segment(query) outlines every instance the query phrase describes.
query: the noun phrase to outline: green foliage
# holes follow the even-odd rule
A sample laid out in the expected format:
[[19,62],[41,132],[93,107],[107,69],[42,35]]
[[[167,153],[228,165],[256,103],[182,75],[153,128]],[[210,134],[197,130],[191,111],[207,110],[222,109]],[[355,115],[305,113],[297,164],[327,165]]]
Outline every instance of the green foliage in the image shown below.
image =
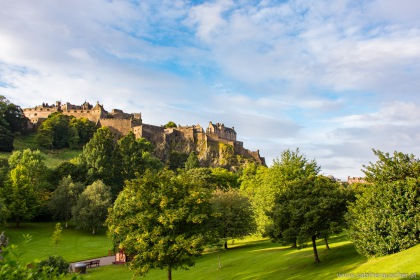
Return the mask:
[[4,126],[2,125],[0,125],[0,151],[9,152],[11,152],[14,148],[13,144],[14,138],[14,136],[11,131]]
[[11,214],[12,219],[16,222],[16,226],[19,227],[20,222],[25,220],[29,220],[37,214],[38,208],[39,203],[36,190],[30,182],[30,178],[28,176],[28,169],[23,165],[19,164],[11,170],[5,189],[3,190],[3,194],[6,199],[7,208]]
[[407,155],[397,152],[392,155],[373,150],[378,157],[378,161],[367,166],[365,172],[367,180],[370,182],[361,194],[357,195],[357,201],[351,205],[349,209],[348,221],[350,225],[350,236],[358,252],[366,256],[380,256],[401,251],[420,243],[420,184],[419,161],[412,155]]
[[110,211],[107,223],[112,241],[134,258],[130,266],[135,269],[137,274],[145,275],[152,267],[167,269],[169,276],[172,269],[185,268],[194,265],[194,257],[201,255],[205,244],[206,223],[210,212],[209,192],[205,186],[198,184],[186,172],[176,176],[172,171],[164,170],[154,174],[149,171],[139,178],[126,182],[125,188],[119,195]]
[[92,184],[86,187],[86,188],[79,197],[77,204],[72,208],[72,214],[77,228],[84,229],[91,229],[93,234],[103,225],[107,217],[107,213],[108,209],[111,205],[111,192],[109,187],[102,182],[103,181],[98,180]]
[[10,213],[6,205],[5,200],[1,195],[0,198],[0,226],[4,225],[9,217],[10,215]]
[[77,135],[73,135],[73,137],[78,139],[78,144],[84,145],[85,144],[92,138],[97,129],[97,127],[95,123],[84,117],[80,117],[82,118],[73,118],[71,119],[69,124],[71,128],[74,128],[77,133]]
[[388,182],[403,180],[407,178],[418,178],[420,173],[420,162],[412,153],[410,155],[395,151],[392,156],[388,153],[385,153],[378,150],[373,150],[374,154],[378,157],[378,161],[367,166],[364,166],[365,170],[363,170],[365,177],[366,181],[371,183]]
[[313,176],[317,175],[320,169],[314,160],[308,161],[305,156],[300,154],[299,149],[294,151],[287,149],[281,153],[280,159],[278,158],[273,161],[273,165],[269,168],[261,167],[254,165],[250,165],[244,169],[241,179],[241,189],[249,198],[254,209],[259,232],[266,235],[266,228],[270,228],[272,223],[266,213],[271,210],[274,204],[274,200],[275,196],[285,190],[289,184]]
[[306,243],[309,239],[313,240],[315,262],[319,262],[315,242],[316,238],[321,237],[320,234],[331,230],[332,226],[342,221],[346,210],[346,197],[343,192],[338,183],[324,176],[312,176],[299,181],[295,180],[284,190],[280,193],[276,195],[273,208],[267,213],[273,221],[269,234],[271,238],[277,241],[283,241],[290,242],[294,240],[300,243]]
[[185,163],[185,169],[187,170],[195,168],[198,168],[200,165],[199,160],[197,156],[194,151],[192,152],[191,152],[187,159]]
[[51,238],[51,242],[55,249],[56,252],[56,249],[61,242],[62,240],[62,227],[60,223],[57,223],[55,229]]
[[47,119],[41,124],[37,131],[37,140],[40,146],[51,149],[60,149],[68,147],[75,148],[88,142],[91,138],[96,130],[96,125],[92,122],[85,118],[76,118],[72,116],[65,115],[60,112],[56,112],[49,115]]
[[219,168],[211,168],[211,176],[212,176],[215,187],[220,189],[227,190],[230,188],[238,189],[240,185],[239,180],[239,175],[228,170],[223,168],[217,167]]
[[218,189],[214,191],[211,199],[212,207],[212,212],[214,217],[210,224],[210,231],[213,236],[217,238],[220,243],[221,240],[224,244],[225,249],[227,249],[227,240],[229,239],[242,238],[252,233],[256,230],[256,226],[251,205],[247,197],[239,193],[239,190],[235,189],[224,190]]
[[167,162],[166,161],[166,166],[171,170],[176,171],[176,170],[181,168],[185,168],[185,164],[189,156],[189,155],[185,153],[181,153],[176,151],[172,151],[169,156],[169,158]]
[[[45,265],[39,268],[35,265],[33,263],[29,264],[24,263],[19,259],[23,253],[19,252],[18,249],[19,246],[12,244],[4,249],[2,253],[2,258],[0,258],[0,279],[9,280],[20,280],[24,279],[35,280],[41,280],[54,279],[52,280],[64,279],[64,273],[60,273],[57,268]],[[28,235],[24,236],[25,240],[24,243],[28,243],[31,237]]]
[[113,196],[116,196],[121,189],[123,184],[123,178],[121,172],[121,158],[116,147],[117,144],[111,131],[108,127],[100,127],[95,133],[92,139],[84,146],[83,151],[79,158],[81,166],[87,170],[87,182],[91,183],[97,180],[102,180],[106,185],[110,186]]
[[38,271],[43,271],[45,267],[54,269],[54,273],[66,275],[69,271],[69,269],[70,263],[66,262],[61,256],[50,256],[46,259],[41,261],[38,265]]
[[54,192],[49,203],[49,208],[54,218],[64,220],[67,228],[68,224],[72,217],[72,208],[76,205],[79,195],[84,191],[85,187],[82,183],[78,182],[74,183],[70,175],[62,179],[60,183]]
[[130,131],[130,133],[119,140],[117,144],[118,152],[120,156],[120,160],[119,167],[121,171],[122,177],[126,180],[135,178],[135,173],[142,174],[148,169],[153,169],[157,168],[160,169],[161,164],[159,160],[158,160],[152,156],[153,150],[153,146],[150,142],[143,138],[135,139],[135,135]]
[[18,106],[12,103],[7,99],[4,96],[0,95],[0,151],[11,152],[13,148],[14,135],[26,132],[27,128],[28,120],[24,115],[22,109]]
[[173,121],[169,121],[168,123],[164,125],[164,128],[176,128],[177,126]]

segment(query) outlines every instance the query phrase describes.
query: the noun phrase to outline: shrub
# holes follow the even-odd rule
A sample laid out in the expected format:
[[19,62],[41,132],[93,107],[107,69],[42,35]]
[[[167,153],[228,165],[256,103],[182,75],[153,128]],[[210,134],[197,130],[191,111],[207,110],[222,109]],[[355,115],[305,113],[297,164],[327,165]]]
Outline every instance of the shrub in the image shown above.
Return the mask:
[[69,272],[69,268],[70,264],[64,260],[61,256],[50,256],[46,259],[41,261],[38,266],[40,272],[41,271],[42,271],[44,267],[51,267],[49,268],[57,269],[57,272],[60,274],[65,274]]

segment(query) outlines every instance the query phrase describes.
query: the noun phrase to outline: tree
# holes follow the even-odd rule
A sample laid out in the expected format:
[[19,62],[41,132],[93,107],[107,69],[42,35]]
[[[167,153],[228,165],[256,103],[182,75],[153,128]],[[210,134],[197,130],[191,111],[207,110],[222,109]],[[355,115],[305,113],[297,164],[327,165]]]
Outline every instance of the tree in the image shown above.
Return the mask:
[[312,242],[315,262],[319,262],[315,240],[327,232],[338,222],[343,220],[343,217],[346,211],[346,197],[340,188],[340,184],[324,176],[312,176],[298,181],[296,180],[289,184],[285,190],[276,195],[273,208],[267,213],[273,221],[273,225],[270,233],[271,237],[275,240],[289,239],[294,238],[300,243],[305,243],[309,238]]
[[414,156],[396,152],[392,155],[374,150],[375,155],[380,159],[376,162],[365,167],[364,173],[368,182],[363,191],[357,195],[357,200],[350,205],[348,218],[349,228],[349,235],[359,253],[366,256],[380,256],[398,252],[420,243],[420,162]]
[[168,279],[171,279],[172,269],[185,268],[194,264],[194,257],[202,254],[206,240],[205,236],[207,229],[206,225],[211,208],[209,200],[210,193],[206,187],[197,183],[185,172],[176,176],[172,171],[164,170],[154,174],[148,170],[143,176],[127,182],[125,187],[116,200],[113,207],[110,211],[107,223],[114,244],[119,243],[119,247],[124,249],[127,254],[133,256],[130,266],[136,269],[136,274],[146,275],[150,268],[165,268],[168,272]]
[[34,217],[38,210],[39,203],[36,191],[34,187],[30,182],[27,169],[24,165],[19,164],[11,170],[4,192],[6,199],[7,207],[12,217],[16,223],[16,226],[19,227],[21,221],[25,220],[29,220]]
[[150,154],[153,152],[153,146],[150,142],[143,138],[136,139],[134,134],[130,131],[127,135],[122,138],[117,142],[118,152],[120,156],[120,167],[122,176],[125,180],[129,180],[135,178],[136,173],[142,174],[149,168],[153,169],[157,167],[159,169],[162,164]]
[[116,142],[111,131],[108,127],[100,127],[95,133],[92,139],[84,146],[83,151],[79,158],[81,164],[87,171],[87,182],[91,183],[97,180],[102,180],[107,185],[111,187],[112,196],[116,197],[123,185],[123,178],[121,172],[121,159],[117,149],[116,148]]
[[198,158],[194,151],[192,151],[188,157],[185,163],[185,169],[187,170],[199,167],[200,165]]
[[189,156],[188,154],[175,151],[172,151],[169,156],[169,158],[167,162],[166,161],[166,166],[170,169],[174,171],[178,171],[176,170],[180,168],[185,168],[185,164]]
[[52,236],[51,238],[51,242],[54,247],[55,254],[57,249],[57,248],[60,243],[61,243],[62,239],[62,227],[60,223],[57,223],[55,227],[55,231],[54,231]]
[[235,189],[222,190],[218,189],[215,190],[211,199],[213,215],[215,216],[210,226],[213,233],[218,237],[219,241],[222,240],[224,245],[224,249],[228,249],[227,243],[228,239],[242,238],[254,232],[256,228],[256,224],[253,215],[252,207],[247,197],[239,193],[239,190]]
[[65,115],[60,112],[56,112],[49,115],[47,119],[41,124],[37,131],[37,138],[39,145],[48,148],[60,149],[62,148],[69,147],[69,142],[72,135],[70,129],[70,120],[75,117],[71,116]]
[[176,128],[177,126],[173,121],[169,121],[168,123],[164,125],[164,128]]
[[54,191],[49,204],[50,211],[53,213],[53,217],[57,219],[64,220],[66,229],[68,227],[68,223],[72,217],[72,208],[76,205],[78,198],[85,188],[83,184],[79,182],[74,183],[70,175],[62,179],[59,184],[56,190]]
[[10,215],[10,213],[6,205],[5,200],[3,197],[0,197],[0,226],[2,226],[7,223],[6,222],[8,218]]
[[21,133],[26,132],[29,119],[26,118],[21,108],[18,106],[12,103],[6,98],[0,94],[0,124],[4,125],[13,133]]
[[69,122],[70,127],[72,127],[76,129],[78,138],[78,143],[82,145],[86,144],[91,139],[98,128],[95,123],[84,117],[80,117],[82,118],[74,118],[70,119],[70,124]]
[[239,174],[235,173],[223,168],[218,167],[216,168],[212,168],[210,169],[214,184],[215,184],[216,188],[221,188],[219,189],[227,190],[231,188],[235,189],[239,189],[240,185],[239,178]]
[[4,126],[0,124],[0,151],[7,152],[11,152],[14,148],[13,144],[14,140],[14,136],[11,131]]
[[[14,151],[8,161],[9,168],[8,177],[6,184],[7,185],[3,193],[6,198],[6,204],[9,205],[13,200],[16,206],[16,199],[21,196],[13,197],[11,194],[22,188],[28,190],[30,195],[27,199],[32,199],[31,195],[35,195],[35,201],[31,204],[30,209],[31,216],[25,217],[25,219],[29,219],[38,215],[45,209],[47,209],[48,201],[50,197],[51,186],[47,180],[48,170],[45,164],[45,157],[39,150],[33,151],[29,149],[26,149],[22,151]],[[14,180],[11,172],[19,166],[18,172],[14,175],[19,174]],[[8,205],[8,209],[11,211],[12,215],[14,211]],[[27,180],[27,182],[20,182],[21,178],[23,180]]]
[[107,217],[107,212],[112,203],[111,200],[111,195],[110,188],[103,183],[103,182],[99,180],[88,186],[81,194],[77,203],[72,210],[73,217],[76,224],[76,228],[83,229],[91,229],[93,235],[103,225]]
[[249,198],[256,214],[256,219],[259,231],[265,236],[267,230],[273,225],[266,213],[273,208],[275,196],[285,190],[288,185],[306,178],[317,175],[320,169],[314,160],[309,161],[304,155],[301,155],[298,148],[294,151],[287,149],[281,153],[280,158],[276,158],[273,162],[272,167],[268,168],[254,166],[250,165],[245,171],[241,179],[241,189]]
[[0,94],[0,151],[11,152],[13,148],[14,135],[18,133],[22,133],[26,132],[28,123],[29,120],[24,116],[22,109],[18,106],[12,103],[6,98]]

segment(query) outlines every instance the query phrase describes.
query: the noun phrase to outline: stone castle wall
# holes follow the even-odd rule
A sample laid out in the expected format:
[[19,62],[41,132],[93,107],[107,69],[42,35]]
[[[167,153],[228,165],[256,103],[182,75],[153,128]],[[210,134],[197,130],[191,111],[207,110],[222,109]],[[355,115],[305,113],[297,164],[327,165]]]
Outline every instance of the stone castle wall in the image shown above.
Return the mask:
[[259,151],[253,152],[248,150],[243,147],[243,142],[236,141],[236,133],[234,128],[229,128],[219,123],[213,124],[211,121],[206,131],[199,125],[185,126],[180,126],[166,129],[162,126],[143,124],[140,113],[132,114],[124,113],[122,110],[114,109],[109,113],[98,103],[94,107],[86,102],[80,106],[73,105],[68,103],[62,106],[60,102],[56,102],[56,105],[43,104],[34,108],[27,108],[23,109],[25,116],[29,118],[34,129],[51,114],[55,112],[61,112],[65,115],[70,115],[79,118],[84,117],[94,122],[100,127],[104,126],[109,127],[117,138],[126,135],[131,131],[135,134],[136,138],[144,138],[153,143],[156,147],[161,144],[179,140],[186,141],[195,147],[198,142],[201,149],[208,150],[210,143],[222,143],[232,147],[234,152],[244,157],[251,158],[265,165],[265,159],[259,156]]

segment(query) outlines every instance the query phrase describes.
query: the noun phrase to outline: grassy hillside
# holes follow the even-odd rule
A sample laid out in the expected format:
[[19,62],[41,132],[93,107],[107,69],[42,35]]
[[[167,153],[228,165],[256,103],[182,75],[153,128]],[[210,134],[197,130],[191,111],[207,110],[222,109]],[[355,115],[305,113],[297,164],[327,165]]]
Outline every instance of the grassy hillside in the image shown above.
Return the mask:
[[[198,279],[359,279],[383,279],[380,275],[393,279],[404,279],[404,275],[420,275],[420,245],[396,254],[370,260],[358,254],[351,243],[347,239],[346,234],[331,238],[330,243],[331,250],[326,250],[322,241],[317,242],[321,263],[314,263],[312,248],[309,246],[300,250],[274,244],[267,240],[259,238],[248,238],[244,240],[238,240],[229,245],[231,249],[220,254],[222,269],[218,268],[218,253],[208,253],[197,259],[196,265],[189,270],[181,270],[173,271],[173,279],[193,280]],[[103,230],[93,237],[88,231],[79,231],[72,227],[63,231],[63,240],[57,249],[57,253],[69,261],[74,261],[105,256],[112,246]],[[54,248],[51,244],[51,236],[54,230],[54,223],[25,223],[20,230],[11,226],[0,230],[5,230],[12,243],[18,244],[23,240],[22,235],[28,233],[32,235],[32,241],[27,244],[20,245],[19,250],[24,253],[21,258],[25,263],[37,259],[42,259],[54,253]],[[131,279],[133,272],[123,265],[115,266],[110,266],[88,269],[87,279]],[[166,270],[152,269],[145,279],[166,279]],[[371,273],[377,273],[371,277],[365,277]]]
[[[69,160],[73,158],[78,156],[82,151],[82,149],[74,149],[76,150],[71,149],[51,150],[40,147],[36,141],[36,136],[34,132],[33,134],[25,135],[17,137],[14,142],[14,146],[15,150],[21,150],[29,148],[33,150],[37,149],[44,153],[46,157],[46,163],[47,167],[52,168],[57,166],[61,163]],[[7,158],[13,153],[0,152],[0,158]]]

